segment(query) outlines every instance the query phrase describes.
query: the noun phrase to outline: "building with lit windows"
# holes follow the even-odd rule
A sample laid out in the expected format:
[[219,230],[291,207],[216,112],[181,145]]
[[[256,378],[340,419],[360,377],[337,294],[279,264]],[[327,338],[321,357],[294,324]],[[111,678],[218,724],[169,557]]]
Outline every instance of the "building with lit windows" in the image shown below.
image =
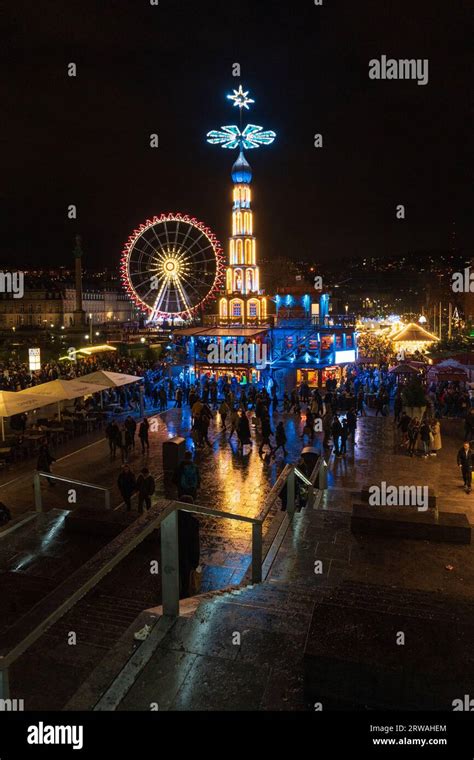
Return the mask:
[[[349,314],[338,315],[331,313],[330,293],[308,293],[304,282],[292,287],[284,283],[275,296],[267,296],[261,286],[251,200],[252,171],[243,151],[272,143],[276,135],[255,125],[247,125],[243,130],[241,119],[240,126],[226,126],[208,133],[208,142],[240,151],[232,169],[232,227],[228,245],[225,284],[218,296],[218,314],[203,317],[203,326],[175,330],[174,337],[186,359],[186,366],[192,378],[205,376],[217,378],[224,375],[236,378],[242,384],[261,381],[267,385],[276,380],[279,389],[290,389],[304,381],[313,387],[323,386],[328,379],[341,379],[343,367],[355,361],[357,353],[354,316]],[[230,98],[241,111],[252,102],[240,86]],[[218,362],[210,359],[218,355]]]
[[229,242],[228,264],[226,272],[225,293],[219,299],[219,321],[223,324],[232,324],[255,325],[267,320],[267,299],[260,287],[260,277],[256,251],[256,239],[253,233],[253,213],[251,207],[251,188],[252,170],[241,150],[232,170],[233,189],[232,232]]

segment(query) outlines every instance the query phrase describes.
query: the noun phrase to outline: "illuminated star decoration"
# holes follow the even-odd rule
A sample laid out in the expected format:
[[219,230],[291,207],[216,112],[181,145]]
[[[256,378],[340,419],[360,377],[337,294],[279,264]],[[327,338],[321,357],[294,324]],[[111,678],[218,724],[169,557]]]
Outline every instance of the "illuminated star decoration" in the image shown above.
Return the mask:
[[240,109],[244,108],[249,109],[249,104],[256,102],[248,97],[249,91],[244,92],[241,83],[238,90],[233,90],[234,95],[227,95],[227,98],[234,101],[233,105],[239,107]]
[[211,144],[220,144],[222,148],[233,149],[237,148],[246,149],[258,148],[262,145],[268,145],[272,143],[276,137],[276,133],[270,130],[263,131],[262,127],[256,125],[248,124],[241,133],[241,129],[234,125],[221,126],[221,130],[212,130],[207,135],[207,141]]

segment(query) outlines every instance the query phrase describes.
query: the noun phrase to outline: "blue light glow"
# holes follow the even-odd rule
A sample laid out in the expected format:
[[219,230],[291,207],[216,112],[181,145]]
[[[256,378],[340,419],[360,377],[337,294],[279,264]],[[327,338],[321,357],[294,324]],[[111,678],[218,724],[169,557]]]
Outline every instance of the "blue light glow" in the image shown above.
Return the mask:
[[310,296],[307,294],[305,294],[302,298],[302,302],[303,306],[306,311],[309,311],[311,302]]
[[306,363],[307,365],[309,361],[309,355],[307,351],[306,352],[304,356],[304,359]]
[[250,124],[246,126],[242,132],[236,125],[230,125],[222,126],[220,130],[212,130],[207,135],[207,141],[211,144],[220,144],[222,148],[233,149],[239,148],[242,149],[251,149],[260,147],[262,145],[268,145],[272,143],[276,137],[276,133],[270,130],[264,131],[262,127]]
[[288,294],[285,300],[285,305],[289,307],[291,307],[293,304],[294,300],[292,296]]

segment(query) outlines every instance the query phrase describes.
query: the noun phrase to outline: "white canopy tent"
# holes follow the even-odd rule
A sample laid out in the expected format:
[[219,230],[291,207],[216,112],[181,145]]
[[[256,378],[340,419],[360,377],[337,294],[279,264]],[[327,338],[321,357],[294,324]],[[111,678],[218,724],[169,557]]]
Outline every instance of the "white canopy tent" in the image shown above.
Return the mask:
[[39,408],[50,402],[43,399],[45,398],[37,394],[32,394],[24,395],[20,392],[0,391],[0,412],[1,420],[2,440],[5,441],[4,422],[4,418],[9,417]]
[[118,387],[129,384],[142,381],[143,377],[129,375],[115,372],[104,371],[100,370],[77,378],[77,381],[84,383],[93,383],[101,386],[104,388]]
[[58,414],[60,419],[61,415],[60,402],[66,400],[70,400],[100,392],[103,388],[96,384],[85,382],[80,382],[76,379],[70,380],[58,379],[45,383],[20,391],[17,395],[26,397],[31,396],[40,396],[43,400],[42,406],[54,403],[58,403]]

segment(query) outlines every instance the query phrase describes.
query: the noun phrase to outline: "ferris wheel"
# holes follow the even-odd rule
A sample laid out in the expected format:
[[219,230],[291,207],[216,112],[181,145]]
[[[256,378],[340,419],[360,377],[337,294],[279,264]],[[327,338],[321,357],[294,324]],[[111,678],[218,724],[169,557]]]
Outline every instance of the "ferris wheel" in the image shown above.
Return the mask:
[[194,218],[185,215],[169,213],[148,220],[132,233],[123,250],[121,264],[122,281],[130,297],[148,318],[149,322],[173,318],[190,319],[196,311],[215,295],[223,282],[224,274],[224,260],[222,248],[210,229]]

